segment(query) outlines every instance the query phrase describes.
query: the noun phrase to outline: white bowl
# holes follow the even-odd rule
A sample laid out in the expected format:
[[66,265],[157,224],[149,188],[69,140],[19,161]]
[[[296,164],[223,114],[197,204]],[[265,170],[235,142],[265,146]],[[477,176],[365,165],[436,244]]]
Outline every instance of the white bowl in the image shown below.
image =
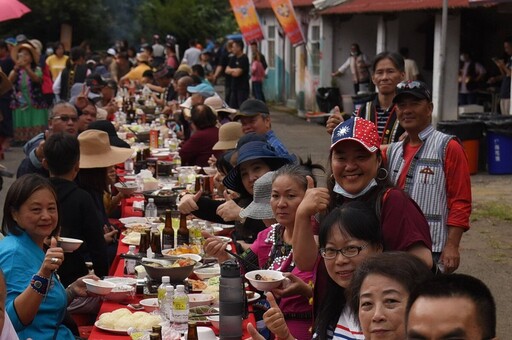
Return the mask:
[[130,300],[135,294],[136,288],[130,285],[116,285],[112,290],[112,291],[103,297],[107,300],[108,300],[116,302],[122,302]]
[[220,322],[219,315],[216,315],[212,316],[208,316],[206,317],[207,319],[212,325],[214,327],[215,327],[218,331]]
[[[277,288],[281,285],[285,278],[281,272],[272,270],[255,270],[245,274],[246,279],[248,279],[252,286],[258,290],[263,291],[270,291]],[[265,278],[269,278],[271,280],[259,280],[255,278],[256,275],[260,275]]]
[[176,255],[181,258],[186,258],[191,259],[197,262],[201,261],[202,259],[201,255],[197,254],[186,253],[184,254]]
[[129,182],[119,182],[114,184],[115,188],[120,192],[126,195],[130,195],[134,193],[137,189],[138,187],[136,182],[131,181]]
[[209,294],[202,294],[198,293],[200,294],[188,294],[189,300],[189,307],[194,307],[201,306],[210,305],[214,302],[212,301],[216,298],[213,295]]
[[108,281],[100,280],[87,279],[83,279],[83,281],[86,285],[88,291],[97,295],[105,295],[109,294],[116,285],[113,283]]
[[144,308],[147,312],[150,312],[154,311],[159,308],[158,302],[158,298],[147,298],[149,299],[144,299],[139,302]]
[[217,263],[215,266],[200,269],[194,270],[194,273],[199,279],[204,280],[208,279],[215,276],[219,276],[220,274],[220,267]]
[[211,328],[207,327],[198,326],[197,329],[198,339],[201,340],[215,340],[219,339],[215,336],[215,334]]
[[216,174],[217,170],[215,167],[204,167],[202,168],[203,170],[206,174],[207,175],[211,176]]
[[59,241],[60,245],[64,252],[69,252],[67,253],[73,252],[79,248],[83,242],[82,240],[72,238],[64,237],[59,237]]

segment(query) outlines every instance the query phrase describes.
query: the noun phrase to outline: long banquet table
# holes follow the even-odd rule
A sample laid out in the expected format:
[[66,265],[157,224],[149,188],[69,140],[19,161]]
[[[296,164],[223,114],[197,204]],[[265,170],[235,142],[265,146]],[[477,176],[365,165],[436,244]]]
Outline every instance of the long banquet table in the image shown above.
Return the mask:
[[[128,252],[128,245],[127,245],[119,241],[116,257],[111,267],[110,276],[124,276],[124,260],[120,259],[120,254]],[[95,340],[125,340],[130,339],[130,336],[121,334],[117,334],[101,330],[94,325],[88,339]],[[113,311],[120,308],[126,308],[126,305],[115,302],[103,300],[98,316],[104,313]],[[248,323],[255,325],[254,315],[250,312],[249,318],[243,321],[244,338],[249,337],[245,330]],[[142,295],[136,295],[132,302],[137,302],[144,298]],[[216,333],[217,330],[213,329]],[[251,306],[249,306],[250,310]]]

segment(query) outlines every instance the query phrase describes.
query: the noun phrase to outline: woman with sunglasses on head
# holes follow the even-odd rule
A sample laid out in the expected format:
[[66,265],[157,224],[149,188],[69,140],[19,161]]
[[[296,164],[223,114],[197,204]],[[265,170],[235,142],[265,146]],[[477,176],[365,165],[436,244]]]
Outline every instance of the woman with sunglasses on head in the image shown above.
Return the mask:
[[[312,306],[308,303],[312,295],[312,288],[308,283],[312,281],[314,275],[313,271],[302,271],[295,267],[291,242],[294,228],[295,213],[309,185],[314,185],[312,168],[323,168],[312,164],[310,160],[305,166],[292,164],[285,165],[276,171],[266,173],[255,182],[254,189],[254,201],[244,210],[241,215],[264,221],[269,226],[258,234],[256,241],[241,255],[244,261],[239,262],[245,272],[260,268],[282,271],[289,281],[289,285],[273,290],[287,325],[297,339],[311,339],[311,334],[309,330],[312,324]],[[231,256],[225,252],[227,244],[214,237],[209,237],[205,242],[204,247],[206,253],[217,258],[221,263]],[[272,296],[270,303],[275,302]]]
[[433,274],[427,266],[415,256],[402,252],[386,252],[368,258],[357,268],[349,288],[349,303],[354,314],[354,318],[358,319],[366,340],[386,339],[393,340],[406,340],[405,311],[410,293],[424,282],[432,278]]
[[[399,124],[396,113],[396,108],[392,101],[395,95],[396,87],[405,77],[404,60],[402,56],[393,52],[381,52],[375,58],[372,65],[372,81],[377,89],[377,94],[369,101],[360,106],[352,115],[372,121],[378,128],[381,144],[387,144],[398,141],[405,131]],[[331,134],[333,130],[343,119],[338,108],[336,113],[330,116],[326,124],[327,132]]]

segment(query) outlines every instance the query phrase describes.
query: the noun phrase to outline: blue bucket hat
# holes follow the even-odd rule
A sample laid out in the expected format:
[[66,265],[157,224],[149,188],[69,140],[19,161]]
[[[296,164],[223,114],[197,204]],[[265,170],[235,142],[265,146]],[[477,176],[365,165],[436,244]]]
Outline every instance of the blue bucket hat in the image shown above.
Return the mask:
[[224,186],[241,194],[246,194],[247,192],[243,185],[240,172],[239,170],[242,163],[252,160],[260,159],[267,163],[270,166],[271,170],[276,170],[282,166],[293,162],[293,159],[289,156],[279,155],[275,149],[266,142],[260,141],[254,141],[242,145],[238,151],[238,154],[236,166],[227,174],[223,181]]

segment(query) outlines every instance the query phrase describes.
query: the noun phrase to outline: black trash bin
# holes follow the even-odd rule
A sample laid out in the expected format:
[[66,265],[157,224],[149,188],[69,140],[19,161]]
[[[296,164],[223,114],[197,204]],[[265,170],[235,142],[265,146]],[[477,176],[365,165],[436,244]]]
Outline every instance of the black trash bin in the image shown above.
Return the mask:
[[442,121],[437,124],[437,130],[448,134],[457,136],[462,141],[462,145],[467,155],[470,174],[476,174],[480,168],[479,165],[480,141],[483,137],[485,125],[482,121],[476,120],[458,120],[454,121]]
[[333,87],[321,87],[317,89],[316,98],[317,104],[321,112],[329,113],[335,106],[339,106],[340,110],[343,111],[340,92],[339,88]]
[[486,121],[485,124],[487,128],[487,132],[488,170],[489,174],[512,174],[512,154],[510,150],[512,150],[512,118],[508,116],[501,116],[498,118]]

